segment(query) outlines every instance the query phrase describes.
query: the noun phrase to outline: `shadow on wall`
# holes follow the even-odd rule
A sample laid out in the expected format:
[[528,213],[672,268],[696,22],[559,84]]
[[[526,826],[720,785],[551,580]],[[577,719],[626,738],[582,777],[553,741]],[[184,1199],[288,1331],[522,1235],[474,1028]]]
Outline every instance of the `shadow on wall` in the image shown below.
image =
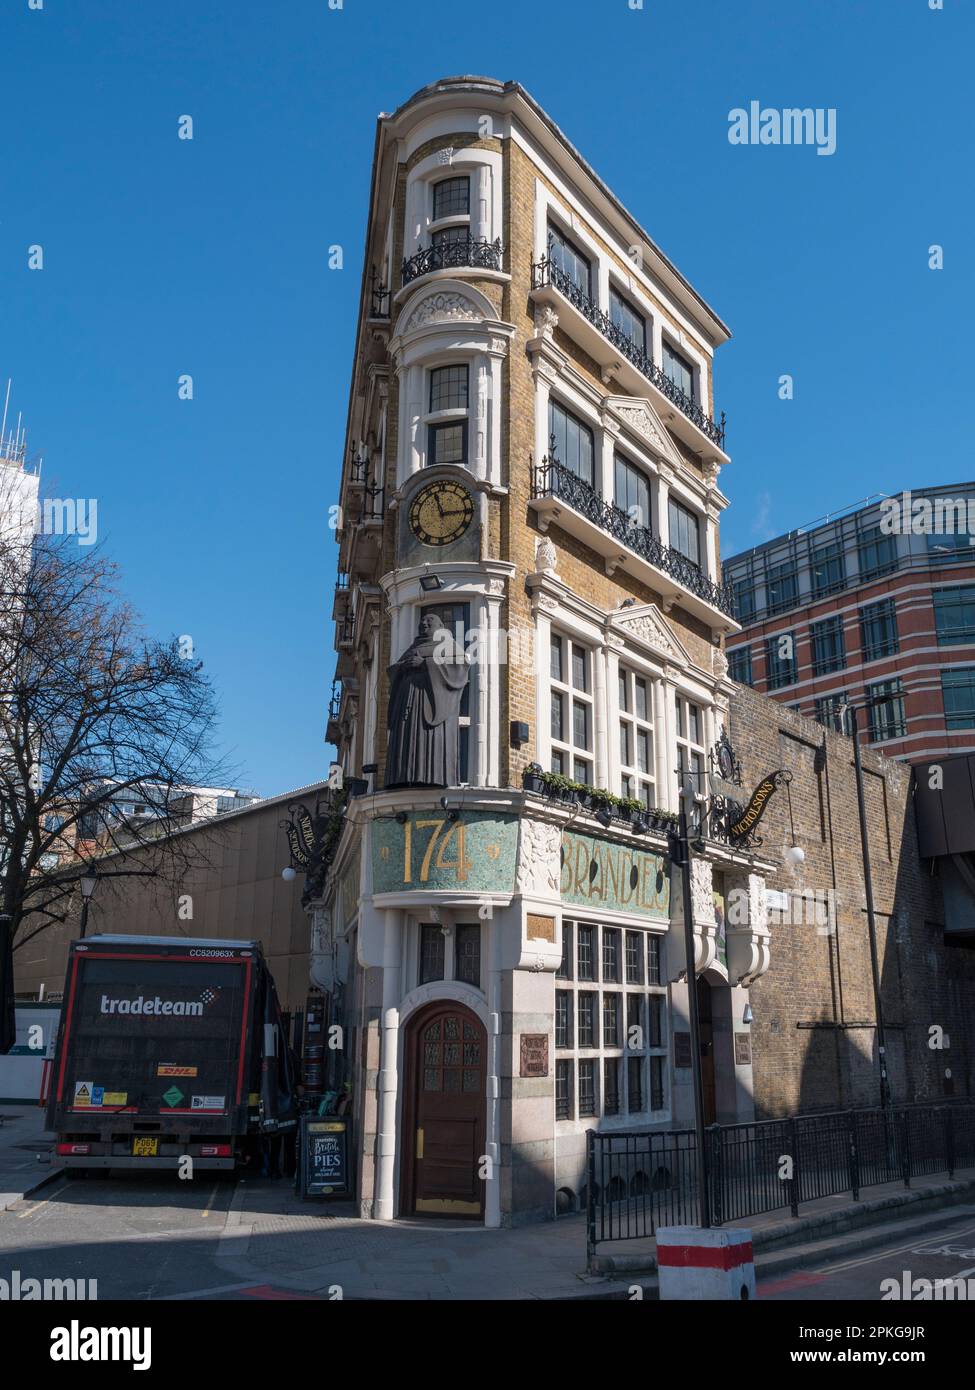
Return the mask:
[[[913,801],[908,797],[899,837],[895,843],[896,819],[891,818],[891,847],[871,835],[877,942],[890,1095],[895,1104],[932,1103],[975,1095],[972,1061],[975,1048],[975,951],[945,942],[940,886],[928,860],[919,863]],[[880,1064],[871,971],[868,923],[863,897],[857,915],[853,905],[840,923],[833,959],[839,963],[833,983],[844,1027],[825,1018],[806,1030],[808,1041],[800,1045],[802,1060],[798,1107],[801,1111],[878,1106],[880,1102]],[[892,894],[884,891],[885,871],[897,865]],[[859,824],[854,822],[855,847],[860,864]]]

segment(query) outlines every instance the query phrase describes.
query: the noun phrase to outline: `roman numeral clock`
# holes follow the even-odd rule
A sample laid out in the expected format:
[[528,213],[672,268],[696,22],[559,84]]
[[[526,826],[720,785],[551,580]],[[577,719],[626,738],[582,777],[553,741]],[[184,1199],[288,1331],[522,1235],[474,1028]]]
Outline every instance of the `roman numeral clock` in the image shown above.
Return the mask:
[[473,497],[464,484],[456,480],[439,479],[426,484],[418,490],[409,504],[408,513],[409,528],[414,538],[423,545],[441,547],[451,545],[466,535],[474,518],[475,506]]

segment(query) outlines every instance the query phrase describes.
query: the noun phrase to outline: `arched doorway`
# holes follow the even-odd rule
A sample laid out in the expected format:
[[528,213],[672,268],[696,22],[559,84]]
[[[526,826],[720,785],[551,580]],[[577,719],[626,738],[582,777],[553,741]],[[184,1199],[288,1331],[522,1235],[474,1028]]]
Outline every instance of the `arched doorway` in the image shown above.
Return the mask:
[[478,1218],[483,1216],[485,1185],[480,1169],[485,1146],[486,1078],[487,1058],[486,1031],[478,1017],[464,1006],[445,999],[426,1006],[408,1021],[405,1033],[405,1071],[401,1213]]

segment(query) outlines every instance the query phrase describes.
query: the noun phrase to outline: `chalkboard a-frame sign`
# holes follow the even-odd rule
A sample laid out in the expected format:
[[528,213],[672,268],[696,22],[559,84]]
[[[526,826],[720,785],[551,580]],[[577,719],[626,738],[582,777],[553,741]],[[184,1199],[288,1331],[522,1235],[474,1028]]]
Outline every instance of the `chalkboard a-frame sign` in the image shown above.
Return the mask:
[[326,1117],[318,1118],[305,1115],[301,1121],[301,1142],[299,1172],[299,1191],[302,1196],[349,1195],[348,1121],[340,1117]]

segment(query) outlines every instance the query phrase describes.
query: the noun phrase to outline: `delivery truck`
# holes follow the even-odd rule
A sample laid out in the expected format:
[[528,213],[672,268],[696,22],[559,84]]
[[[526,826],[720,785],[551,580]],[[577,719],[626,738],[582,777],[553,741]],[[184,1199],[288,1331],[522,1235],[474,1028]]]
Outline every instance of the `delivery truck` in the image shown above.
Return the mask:
[[56,1156],[68,1169],[177,1169],[188,1155],[195,1168],[226,1170],[254,1162],[263,1142],[295,1131],[297,1120],[292,1059],[272,978],[258,941],[100,935],[71,943],[57,1045],[51,1079],[46,1125],[57,1134]]

